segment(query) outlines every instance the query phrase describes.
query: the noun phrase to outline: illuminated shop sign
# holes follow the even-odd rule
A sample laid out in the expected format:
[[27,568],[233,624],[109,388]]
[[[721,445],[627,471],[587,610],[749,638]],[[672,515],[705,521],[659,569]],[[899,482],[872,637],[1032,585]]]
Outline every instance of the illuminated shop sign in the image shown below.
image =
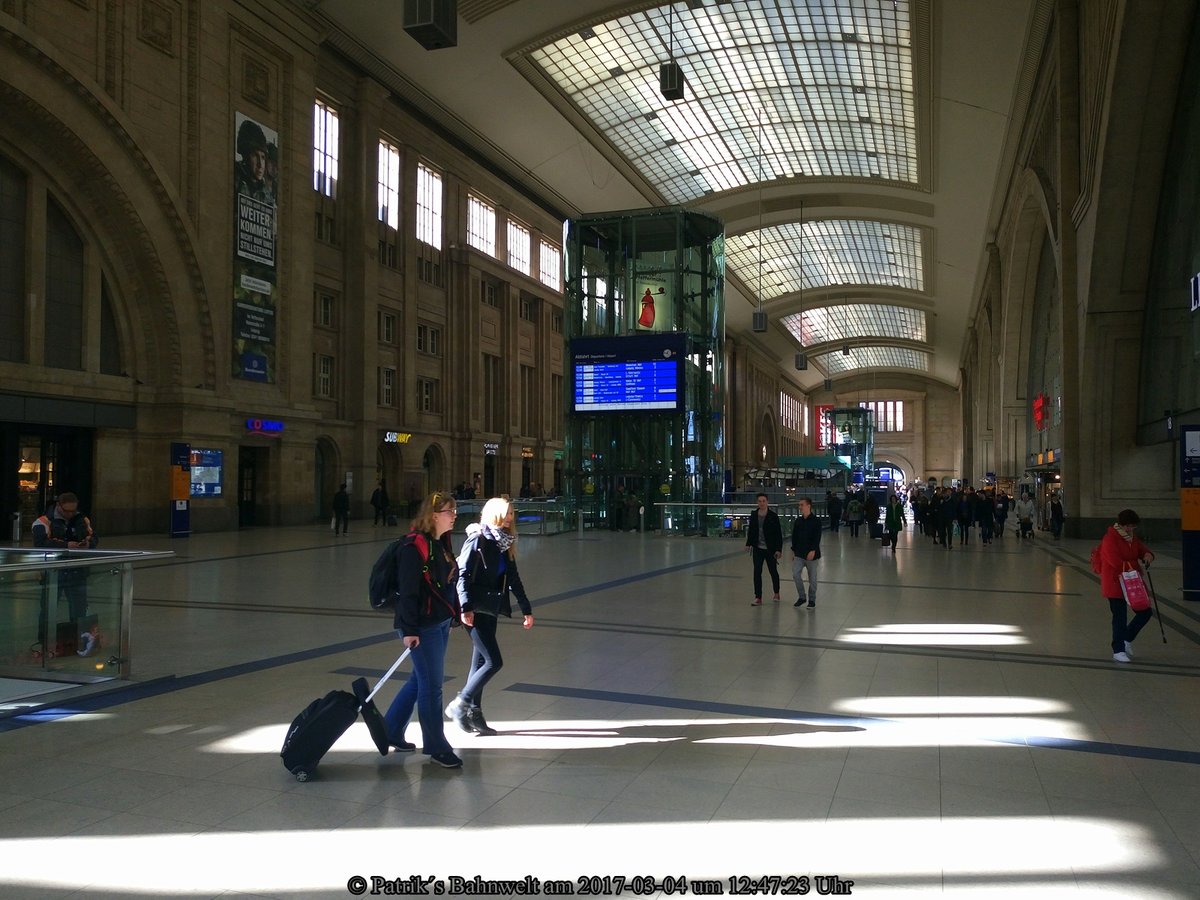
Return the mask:
[[483,444],[484,456],[497,456],[499,447],[498,443],[492,442],[484,442]]
[[1200,272],[1191,278],[1191,290],[1190,309],[1193,313],[1200,309]]
[[251,434],[266,435],[266,436],[277,437],[281,436],[284,429],[284,423],[280,421],[255,418],[248,418],[245,422],[247,432]]
[[1032,408],[1032,412],[1035,429],[1038,431],[1044,431],[1047,425],[1047,398],[1044,393],[1040,392],[1033,398]]
[[407,444],[411,439],[411,433],[397,432],[390,431],[385,433],[384,438],[384,443]]
[[534,452],[531,447],[523,446],[521,449],[521,454],[522,458],[527,459],[532,459],[534,456]]

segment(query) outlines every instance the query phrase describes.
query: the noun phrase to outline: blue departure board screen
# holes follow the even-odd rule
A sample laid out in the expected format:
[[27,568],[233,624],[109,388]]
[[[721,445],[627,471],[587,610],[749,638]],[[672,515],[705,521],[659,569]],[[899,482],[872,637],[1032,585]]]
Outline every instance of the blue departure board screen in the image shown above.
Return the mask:
[[686,348],[686,335],[669,333],[663,334],[576,338],[571,343],[574,377],[574,396],[572,408],[575,413],[674,412],[683,409],[683,365]]

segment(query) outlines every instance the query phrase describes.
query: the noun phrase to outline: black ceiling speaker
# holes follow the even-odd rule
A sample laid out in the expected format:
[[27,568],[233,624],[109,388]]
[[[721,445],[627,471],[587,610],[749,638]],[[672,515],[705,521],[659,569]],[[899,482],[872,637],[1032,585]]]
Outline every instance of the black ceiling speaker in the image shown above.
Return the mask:
[[756,333],[765,333],[768,329],[768,320],[766,310],[758,310],[752,313],[752,331]]
[[824,390],[828,392],[828,391],[832,391],[833,385],[832,380],[828,378],[824,380]]
[[796,370],[801,371],[807,370],[807,358],[805,353],[800,352],[795,355],[795,366]]
[[403,29],[427,50],[433,50],[457,46],[457,17],[456,0],[404,0],[403,13]]
[[660,92],[665,99],[672,101],[683,99],[685,94],[685,77],[679,64],[673,61],[660,64],[659,74],[660,78]]

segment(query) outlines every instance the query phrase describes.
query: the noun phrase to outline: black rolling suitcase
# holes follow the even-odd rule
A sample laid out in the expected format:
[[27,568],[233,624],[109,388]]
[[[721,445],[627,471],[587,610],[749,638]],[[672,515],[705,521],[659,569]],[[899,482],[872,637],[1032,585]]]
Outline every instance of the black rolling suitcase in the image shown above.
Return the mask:
[[298,715],[289,728],[280,754],[284,765],[300,782],[306,782],[313,776],[320,761],[333,745],[357,719],[360,711],[364,714],[373,739],[381,755],[386,755],[390,747],[382,716],[373,703],[373,696],[409,655],[410,651],[407,647],[370,694],[361,699],[356,695],[365,684],[354,683],[356,693],[332,691],[311,703]]
[[406,648],[389,669],[379,680],[374,689],[366,693],[366,678],[358,678],[352,685],[352,690],[359,701],[359,707],[372,739],[381,755],[387,755],[391,745],[383,715],[374,704],[373,699],[375,695],[411,653],[411,648]]
[[315,771],[320,761],[332,746],[357,719],[359,711],[359,700],[354,694],[344,691],[331,691],[322,698],[315,700],[296,717],[288,731],[281,752],[281,757],[286,768],[301,782],[308,781]]

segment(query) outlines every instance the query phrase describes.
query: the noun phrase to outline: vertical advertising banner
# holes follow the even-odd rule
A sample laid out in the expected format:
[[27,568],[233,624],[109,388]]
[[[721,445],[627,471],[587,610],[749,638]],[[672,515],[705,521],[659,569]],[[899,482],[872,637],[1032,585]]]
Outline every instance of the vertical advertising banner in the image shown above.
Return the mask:
[[814,425],[816,440],[816,450],[821,451],[832,448],[837,442],[837,437],[834,427],[832,412],[834,405],[818,405],[813,407]]
[[276,375],[276,310],[277,298],[276,257],[277,237],[276,200],[278,193],[278,133],[239,113],[235,117],[235,167],[233,283],[232,373],[235,378],[274,383]]

